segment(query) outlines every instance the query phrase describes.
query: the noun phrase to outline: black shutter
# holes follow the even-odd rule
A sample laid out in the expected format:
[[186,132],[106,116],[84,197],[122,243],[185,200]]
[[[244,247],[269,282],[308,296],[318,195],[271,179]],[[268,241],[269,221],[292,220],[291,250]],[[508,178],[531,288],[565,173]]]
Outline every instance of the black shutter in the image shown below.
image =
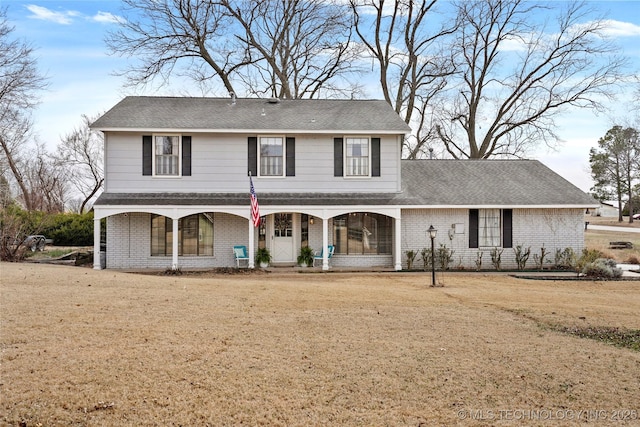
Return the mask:
[[334,176],[338,177],[343,175],[343,138],[334,138]]
[[286,176],[295,176],[295,138],[291,137],[286,137]]
[[513,248],[512,235],[512,215],[513,217],[512,209],[504,209],[502,213],[502,233],[503,245],[502,243],[503,248]]
[[478,209],[469,209],[469,248],[479,248],[478,239],[479,227],[479,213]]
[[191,140],[191,136],[182,136],[182,176],[191,176],[191,153],[192,149]]
[[257,137],[248,137],[248,172],[253,176],[258,176],[257,157]]
[[152,135],[143,135],[142,140],[142,176],[152,175]]
[[377,177],[381,176],[380,173],[380,138],[371,138],[371,160],[372,164],[371,169],[371,174],[373,177]]

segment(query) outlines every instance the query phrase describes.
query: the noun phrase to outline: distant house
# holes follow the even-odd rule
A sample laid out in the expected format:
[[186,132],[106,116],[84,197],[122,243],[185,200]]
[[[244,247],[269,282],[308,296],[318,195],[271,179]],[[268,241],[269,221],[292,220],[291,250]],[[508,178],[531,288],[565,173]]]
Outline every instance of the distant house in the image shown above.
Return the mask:
[[[245,245],[251,254],[259,247],[269,248],[275,265],[294,265],[301,247],[309,246],[318,252],[332,244],[336,251],[329,261],[324,250],[323,270],[333,266],[406,268],[406,250],[420,250],[431,245],[426,231],[432,224],[437,230],[436,244],[454,251],[454,266],[474,268],[478,254],[504,247],[503,267],[514,266],[513,246],[531,246],[533,253],[543,246],[550,252],[568,247],[580,252],[584,245],[584,209],[597,207],[596,201],[539,162],[526,160],[400,160],[402,140],[411,130],[386,102],[375,100],[284,100],[165,97],[127,97],[91,125],[105,134],[105,191],[95,203],[95,268],[100,268],[100,220],[106,217],[106,268],[207,268],[235,266],[232,246]],[[249,174],[251,174],[262,216],[261,226],[254,228],[250,218]]]
[[590,212],[591,216],[604,217],[613,217],[617,218],[619,211],[617,207],[617,202],[609,202],[603,201],[599,202],[598,206]]

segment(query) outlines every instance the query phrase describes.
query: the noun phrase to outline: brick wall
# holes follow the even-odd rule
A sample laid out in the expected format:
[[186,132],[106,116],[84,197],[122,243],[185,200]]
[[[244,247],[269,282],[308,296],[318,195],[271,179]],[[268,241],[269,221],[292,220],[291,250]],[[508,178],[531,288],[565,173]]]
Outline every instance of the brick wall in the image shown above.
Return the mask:
[[[426,231],[431,224],[438,230],[434,246],[437,250],[441,244],[455,251],[451,268],[475,269],[478,252],[482,253],[482,269],[492,269],[490,248],[469,248],[469,228],[468,209],[450,209],[428,210],[428,209],[402,210],[402,264],[405,269],[407,265],[406,251],[415,249],[418,253],[413,265],[420,268],[423,264],[419,253],[424,248],[430,248],[431,243]],[[526,267],[533,267],[534,263],[533,254],[540,254],[540,248],[544,246],[548,254],[544,260],[553,261],[556,249],[562,250],[569,247],[579,254],[584,247],[584,222],[582,209],[513,209],[513,246],[521,245],[525,248],[531,247],[531,254]],[[502,254],[502,268],[507,269],[516,268],[514,248],[505,248]]]
[[[475,269],[478,252],[482,253],[482,268],[492,269],[490,248],[469,249],[469,230],[468,209],[404,209],[402,215],[401,259],[403,268],[406,268],[406,250],[418,251],[414,266],[419,269],[423,264],[419,252],[424,248],[430,248],[430,240],[427,235],[427,230],[431,224],[438,230],[435,245],[436,250],[441,244],[455,251],[451,268]],[[547,250],[547,261],[552,263],[556,249],[563,250],[570,246],[578,255],[584,247],[584,221],[582,209],[513,209],[513,246],[531,247],[531,254],[527,266],[532,268],[534,264],[533,256],[544,246]],[[144,213],[131,213],[112,216],[107,219],[107,268],[132,269],[147,268],[162,269],[171,268],[172,257],[150,256],[150,233],[151,215]],[[214,255],[205,257],[179,257],[180,268],[208,268],[236,266],[231,249],[236,244],[248,245],[248,225],[246,219],[230,214],[214,213]],[[356,256],[334,255],[330,264],[337,267],[394,267],[393,255]],[[322,221],[317,219],[309,231],[310,246],[318,252],[322,246]],[[512,269],[516,267],[514,250],[506,247],[502,254],[502,269]],[[332,221],[329,221],[329,244],[332,243]],[[254,236],[257,243],[257,229]]]
[[[172,256],[150,256],[150,234],[151,215],[143,212],[117,215],[107,218],[107,268],[128,269],[139,269],[143,268],[160,269],[171,268]],[[221,213],[214,213],[214,256],[179,256],[179,267],[184,268],[210,268],[235,266],[232,247],[239,244],[248,245],[248,225],[246,219],[233,215]]]

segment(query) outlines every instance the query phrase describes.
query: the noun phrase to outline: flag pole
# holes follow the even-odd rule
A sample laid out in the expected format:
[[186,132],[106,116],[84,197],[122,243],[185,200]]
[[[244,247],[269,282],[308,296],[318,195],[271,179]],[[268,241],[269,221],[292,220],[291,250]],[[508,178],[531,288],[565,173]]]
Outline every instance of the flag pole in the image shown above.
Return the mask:
[[[255,214],[260,215],[259,214],[257,202],[257,197],[254,190],[252,179],[251,171],[249,171],[250,185],[250,209],[248,221],[249,240],[248,249],[249,253],[248,268],[255,268],[254,258],[255,250],[255,230],[256,226],[255,219]],[[258,217],[259,222],[259,216]]]

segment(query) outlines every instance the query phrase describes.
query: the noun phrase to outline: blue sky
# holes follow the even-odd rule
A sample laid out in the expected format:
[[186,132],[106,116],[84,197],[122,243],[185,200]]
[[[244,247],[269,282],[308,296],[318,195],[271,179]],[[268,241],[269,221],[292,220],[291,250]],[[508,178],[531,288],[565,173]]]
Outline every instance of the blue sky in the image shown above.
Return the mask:
[[[39,67],[49,78],[50,87],[42,95],[40,104],[34,115],[36,138],[51,148],[55,147],[62,137],[80,125],[82,114],[93,116],[107,110],[125,96],[132,94],[159,95],[202,95],[181,87],[167,87],[157,91],[153,89],[140,90],[136,93],[122,87],[123,79],[112,74],[126,66],[127,59],[108,55],[104,41],[105,33],[117,25],[121,4],[116,0],[101,1],[95,0],[0,0],[0,7],[8,7],[8,17],[15,30],[14,35],[25,39],[33,45]],[[612,104],[608,113],[597,115],[590,112],[575,110],[557,120],[562,145],[555,151],[541,149],[532,155],[577,186],[586,191],[591,187],[588,160],[589,151],[613,124],[616,117],[629,116],[630,89],[625,89]],[[629,57],[636,74],[640,74],[640,0],[621,1],[589,1],[589,5],[598,8],[610,19],[610,34],[621,47],[622,53]],[[214,95],[226,96],[224,90]],[[375,98],[380,98],[380,94],[369,94]]]

